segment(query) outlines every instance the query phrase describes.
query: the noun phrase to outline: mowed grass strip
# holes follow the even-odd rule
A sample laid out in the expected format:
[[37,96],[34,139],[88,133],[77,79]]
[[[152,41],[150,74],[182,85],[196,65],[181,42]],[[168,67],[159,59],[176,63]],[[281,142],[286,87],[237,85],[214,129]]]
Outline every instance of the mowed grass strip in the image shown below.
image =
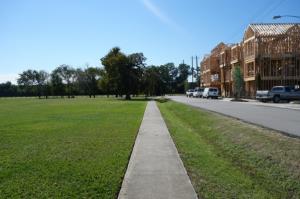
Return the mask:
[[296,198],[300,198],[300,139],[287,137],[276,132],[258,127],[230,118],[174,102],[170,101],[163,103],[158,103],[160,109],[186,168],[197,194],[202,198]]
[[11,99],[0,99],[0,198],[101,198],[116,198],[118,193],[126,170],[130,155],[143,115],[146,105],[146,101],[126,101],[101,98],[91,99],[87,98],[65,99],[52,99],[46,100],[9,98]]

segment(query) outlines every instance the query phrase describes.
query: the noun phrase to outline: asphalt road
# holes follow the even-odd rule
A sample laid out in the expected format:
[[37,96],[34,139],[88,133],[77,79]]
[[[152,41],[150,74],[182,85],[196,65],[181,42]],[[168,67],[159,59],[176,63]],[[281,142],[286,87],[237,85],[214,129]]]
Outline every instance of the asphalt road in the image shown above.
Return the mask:
[[172,100],[186,104],[196,107],[216,112],[236,118],[240,119],[247,122],[255,124],[272,129],[288,134],[292,136],[300,137],[300,110],[294,109],[289,109],[280,107],[264,106],[253,103],[247,102],[235,102],[220,100],[206,99],[192,98],[188,98],[184,96],[167,96]]

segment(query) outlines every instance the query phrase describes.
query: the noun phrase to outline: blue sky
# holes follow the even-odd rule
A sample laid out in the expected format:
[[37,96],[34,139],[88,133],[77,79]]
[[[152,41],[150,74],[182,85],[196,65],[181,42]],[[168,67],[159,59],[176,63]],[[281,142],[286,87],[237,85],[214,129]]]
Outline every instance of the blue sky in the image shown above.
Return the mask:
[[186,63],[191,64],[191,57],[196,55],[201,58],[213,48],[218,42],[233,43],[239,42],[242,38],[243,32],[249,23],[268,22],[300,22],[300,19],[284,18],[274,21],[271,16],[282,14],[300,15],[300,0],[254,0],[250,1],[234,0],[189,0],[185,1],[165,0],[0,0],[0,82],[9,80],[14,82],[16,75],[26,69],[42,69],[49,72],[61,64],[68,64],[74,67],[83,67],[87,64],[94,66],[101,66],[100,60],[113,46],[118,46],[126,53],[143,52],[147,59],[147,64],[158,65],[173,61],[177,66],[184,59]]

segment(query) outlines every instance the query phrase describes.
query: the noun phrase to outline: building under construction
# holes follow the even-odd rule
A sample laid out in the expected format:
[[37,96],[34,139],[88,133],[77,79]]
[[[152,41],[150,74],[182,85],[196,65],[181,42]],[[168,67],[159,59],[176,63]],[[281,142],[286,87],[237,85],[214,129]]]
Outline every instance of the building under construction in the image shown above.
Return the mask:
[[222,50],[226,45],[225,44],[221,42],[212,50],[210,54],[205,56],[201,63],[201,87],[216,87],[220,89],[221,89],[220,74],[221,76],[220,63],[220,54]]
[[223,45],[219,56],[220,64],[219,66],[221,70],[220,76],[221,86],[221,92],[222,96],[228,97],[233,95],[233,86],[232,88],[233,80],[232,75],[231,56],[231,45]]
[[271,89],[273,86],[280,85],[292,86],[300,84],[300,24],[292,24],[251,24],[245,32],[243,42],[244,66],[244,72],[245,88],[246,94],[250,97],[254,96],[256,91],[261,89],[266,90]]
[[[262,24],[250,24],[244,34],[243,40],[239,44],[233,45],[226,45],[222,42],[212,50],[211,54],[205,57],[201,63],[201,73],[202,77],[201,86],[210,86],[217,85],[221,90],[222,96],[233,96],[233,71],[235,67],[240,67],[243,72],[245,84],[244,95],[247,97],[254,97],[257,90],[268,90],[277,85],[294,86],[300,84],[300,24],[296,23],[264,23]],[[215,67],[217,63],[218,68]]]

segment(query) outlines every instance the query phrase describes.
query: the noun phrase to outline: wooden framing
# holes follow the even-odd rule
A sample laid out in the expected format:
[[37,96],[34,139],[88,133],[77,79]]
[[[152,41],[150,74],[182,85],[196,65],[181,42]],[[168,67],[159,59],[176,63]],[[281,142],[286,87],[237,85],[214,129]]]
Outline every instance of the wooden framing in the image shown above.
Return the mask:
[[231,45],[226,45],[225,47],[224,45],[219,55],[220,59],[221,78],[221,95],[225,97],[230,97],[232,94],[232,83],[231,64]]
[[[223,96],[233,96],[233,83],[232,72],[235,67],[241,67],[244,75],[245,87],[245,95],[248,97],[254,97],[257,89],[264,89],[268,90],[277,85],[290,85],[288,86],[300,85],[300,24],[284,23],[272,24],[250,24],[246,30],[242,41],[240,44],[230,45],[226,45],[222,42],[220,43],[213,49],[209,55],[205,56],[201,63],[201,86],[216,86],[220,88]],[[260,88],[256,88],[257,83],[256,78],[259,74],[261,77]]]
[[[250,34],[246,31],[243,44],[243,50],[245,58],[244,69],[244,75],[246,83],[246,95],[249,97],[254,97],[257,89],[268,90],[277,85],[294,86],[300,84],[300,79],[299,72],[300,68],[299,64],[300,46],[300,24],[259,24],[257,25],[253,24],[247,29],[254,29],[254,37],[248,38],[246,37]],[[258,74],[261,76],[260,88],[257,87],[255,79]],[[249,46],[249,42],[253,43]]]
[[201,66],[201,87],[208,87],[212,86],[213,87],[218,87],[220,90],[221,88],[221,81],[220,77],[221,73],[220,66],[220,58],[219,56],[221,51],[226,45],[222,42],[221,42],[212,50],[210,54],[205,56],[201,62],[200,64]]

